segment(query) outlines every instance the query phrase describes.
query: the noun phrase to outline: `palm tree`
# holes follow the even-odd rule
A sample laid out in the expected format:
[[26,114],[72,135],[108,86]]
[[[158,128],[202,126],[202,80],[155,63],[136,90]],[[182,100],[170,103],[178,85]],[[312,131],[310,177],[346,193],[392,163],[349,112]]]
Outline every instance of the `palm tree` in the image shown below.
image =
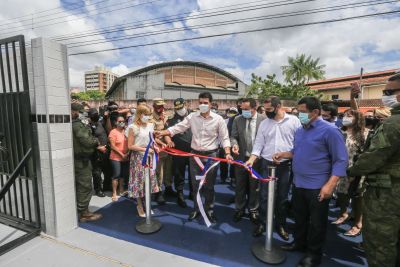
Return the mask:
[[311,56],[306,57],[305,53],[297,56],[295,58],[291,57],[288,57],[288,65],[282,67],[282,72],[285,77],[285,81],[292,84],[296,85],[305,84],[312,80],[324,79],[325,70],[324,72],[325,65],[319,65],[319,58],[315,59],[315,60],[311,58]]

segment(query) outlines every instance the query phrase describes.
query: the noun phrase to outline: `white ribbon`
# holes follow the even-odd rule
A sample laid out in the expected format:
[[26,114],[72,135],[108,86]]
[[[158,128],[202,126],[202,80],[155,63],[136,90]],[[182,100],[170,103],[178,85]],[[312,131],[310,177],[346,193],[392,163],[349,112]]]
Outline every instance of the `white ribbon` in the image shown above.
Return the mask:
[[[211,223],[208,217],[205,212],[203,204],[201,198],[200,193],[201,189],[205,182],[205,179],[209,171],[216,167],[219,163],[219,161],[217,161],[209,167],[203,175],[198,175],[196,176],[196,180],[200,180],[200,181],[196,197],[196,199],[198,206],[200,212],[208,228],[209,227],[211,226]],[[204,170],[204,165],[201,160],[197,157],[194,157],[194,159],[202,171]]]

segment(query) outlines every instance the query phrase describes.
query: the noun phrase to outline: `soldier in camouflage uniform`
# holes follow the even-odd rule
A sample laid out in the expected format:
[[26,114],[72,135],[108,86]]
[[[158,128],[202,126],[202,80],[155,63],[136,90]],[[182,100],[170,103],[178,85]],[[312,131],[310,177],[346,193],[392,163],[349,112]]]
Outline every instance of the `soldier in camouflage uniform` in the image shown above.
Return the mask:
[[92,194],[92,174],[91,157],[97,148],[99,151],[105,150],[105,146],[99,146],[99,141],[93,136],[90,128],[86,127],[79,117],[79,112],[83,110],[83,106],[78,103],[71,103],[71,110],[72,124],[73,136],[74,158],[76,193],[78,216],[80,222],[94,221],[100,219],[103,215],[96,213],[91,213],[88,209]]
[[392,116],[385,120],[376,130],[371,138],[369,146],[348,171],[348,176],[366,176],[366,181],[367,189],[364,195],[363,224],[364,244],[368,262],[370,267],[396,267],[400,266],[400,73],[390,78],[386,86],[382,100],[385,105],[391,108]]
[[[159,155],[159,160],[156,171],[156,175],[159,183],[160,191],[156,196],[156,201],[161,205],[165,204],[165,200],[163,194],[161,190],[163,182],[165,185],[165,192],[169,195],[173,194],[172,185],[172,163],[171,158],[166,152],[161,152]],[[160,131],[165,129],[165,126],[168,119],[164,110],[165,103],[163,99],[159,98],[153,98],[153,116],[154,130]],[[171,144],[172,141],[170,137],[164,137],[162,141]]]

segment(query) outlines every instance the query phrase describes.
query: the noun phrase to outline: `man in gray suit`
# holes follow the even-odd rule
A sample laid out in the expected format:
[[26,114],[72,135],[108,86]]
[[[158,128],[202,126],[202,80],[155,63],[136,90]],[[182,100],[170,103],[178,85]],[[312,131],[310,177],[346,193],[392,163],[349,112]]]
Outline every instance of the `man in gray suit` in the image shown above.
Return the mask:
[[[257,113],[257,104],[255,100],[251,98],[247,98],[242,101],[241,107],[242,111],[242,115],[236,117],[233,122],[231,135],[230,137],[233,153],[237,155],[238,160],[245,162],[248,160],[251,155],[256,135],[260,124],[267,116]],[[256,224],[259,222],[259,182],[251,177],[245,168],[237,166],[235,166],[236,183],[235,194],[235,205],[236,209],[233,220],[237,223],[244,215],[247,202],[251,221]],[[257,170],[260,165],[256,163],[253,167]]]

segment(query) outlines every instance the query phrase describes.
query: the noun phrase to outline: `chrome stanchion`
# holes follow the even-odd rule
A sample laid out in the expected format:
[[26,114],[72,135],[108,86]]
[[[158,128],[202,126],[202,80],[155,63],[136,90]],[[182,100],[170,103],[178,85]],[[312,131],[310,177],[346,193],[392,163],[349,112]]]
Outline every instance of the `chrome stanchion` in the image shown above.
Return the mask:
[[[252,247],[252,252],[255,256],[259,260],[269,264],[279,264],[286,260],[286,256],[284,252],[278,247],[274,246],[272,238],[273,231],[274,211],[275,189],[275,181],[274,179],[269,182],[268,187],[268,202],[266,224],[266,237],[265,242],[259,240],[254,243]],[[276,168],[272,166],[267,168],[269,168],[270,177],[275,178],[275,174]]]
[[[160,230],[162,225],[161,224],[157,219],[153,219],[151,216],[151,199],[150,194],[151,196],[150,174],[150,167],[146,167],[148,168],[145,168],[145,198],[146,214],[146,218],[140,221],[136,224],[136,231],[143,234],[149,234],[154,233]],[[147,160],[147,166],[149,166],[149,157]]]

